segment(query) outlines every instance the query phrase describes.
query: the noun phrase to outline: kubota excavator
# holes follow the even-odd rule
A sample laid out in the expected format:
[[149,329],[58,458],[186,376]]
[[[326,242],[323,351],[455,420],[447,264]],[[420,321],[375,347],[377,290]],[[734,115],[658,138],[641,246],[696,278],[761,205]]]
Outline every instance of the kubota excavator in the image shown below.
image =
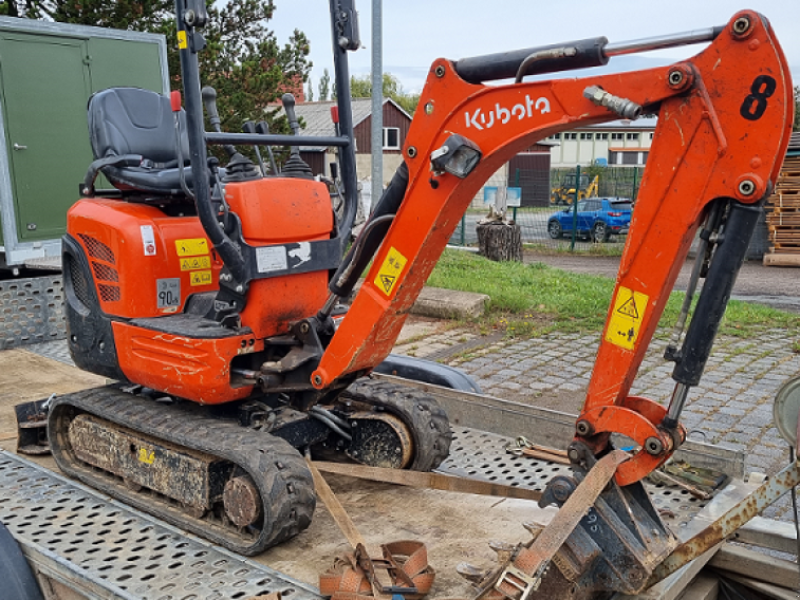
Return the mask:
[[[656,569],[677,546],[639,482],[679,448],[685,437],[679,418],[692,386],[697,386],[761,207],[778,174],[793,119],[792,85],[786,61],[767,20],[752,10],[739,12],[725,26],[627,43],[610,43],[603,37],[454,61],[434,61],[403,149],[404,161],[348,254],[340,259],[355,212],[355,167],[345,54],[359,45],[353,0],[331,0],[341,135],[324,138],[204,132],[197,56],[203,47],[204,0],[176,0],[185,107],[141,90],[107,90],[91,99],[90,127],[96,158],[68,219],[64,263],[70,350],[77,365],[121,383],[54,399],[49,414],[49,440],[58,465],[70,475],[238,552],[252,554],[300,532],[309,523],[314,505],[312,482],[298,449],[345,454],[366,464],[431,470],[446,456],[450,437],[446,415],[430,398],[365,379],[389,354],[411,307],[472,198],[491,174],[518,152],[557,132],[604,121],[657,113],[658,122],[588,392],[569,451],[575,475],[550,482],[542,502],[563,506],[551,527],[513,553],[513,561],[486,587],[487,598],[583,598],[618,591],[634,593],[668,571]],[[697,234],[701,243],[696,274],[706,280],[682,343],[670,346],[676,384],[669,407],[628,393],[678,273]],[[327,185],[313,179],[295,151],[281,173],[265,174],[231,148],[225,169],[206,156],[206,144],[334,145],[339,151],[344,214],[333,212]],[[528,75],[605,65],[615,55],[701,42],[708,46],[690,60],[644,71],[525,82]],[[628,453],[612,449],[611,434],[627,435],[640,450]],[[349,310],[340,306],[371,259],[373,263]],[[96,173],[103,172],[116,190],[93,189]],[[212,126],[219,122],[206,91]]]

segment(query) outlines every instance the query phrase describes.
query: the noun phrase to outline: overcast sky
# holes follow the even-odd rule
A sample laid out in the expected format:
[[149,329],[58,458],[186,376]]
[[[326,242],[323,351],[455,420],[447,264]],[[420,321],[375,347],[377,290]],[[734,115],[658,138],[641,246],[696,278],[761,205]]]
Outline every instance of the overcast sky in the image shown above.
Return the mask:
[[[758,10],[770,20],[787,57],[796,85],[800,84],[800,0],[562,0],[383,0],[383,70],[397,76],[406,92],[421,92],[430,63],[438,57],[454,59],[605,35],[612,43],[721,25],[742,7]],[[326,67],[333,74],[328,0],[276,0],[276,9],[271,25],[281,43],[285,43],[295,27],[306,33],[311,44],[313,90],[316,98],[319,79]],[[617,71],[646,68],[670,63],[696,54],[703,46],[697,45],[626,57],[613,58],[607,67]],[[364,75],[370,73],[371,51],[371,16],[372,0],[357,0],[363,49],[349,54],[351,74]]]

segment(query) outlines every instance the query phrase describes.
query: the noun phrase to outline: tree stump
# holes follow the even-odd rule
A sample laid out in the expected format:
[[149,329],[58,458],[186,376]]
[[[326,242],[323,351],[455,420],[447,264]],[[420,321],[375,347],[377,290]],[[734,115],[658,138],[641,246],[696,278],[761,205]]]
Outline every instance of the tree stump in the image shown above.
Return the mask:
[[522,252],[521,229],[519,225],[501,221],[492,221],[485,223],[479,223],[476,227],[480,255],[484,256],[493,261],[522,261]]

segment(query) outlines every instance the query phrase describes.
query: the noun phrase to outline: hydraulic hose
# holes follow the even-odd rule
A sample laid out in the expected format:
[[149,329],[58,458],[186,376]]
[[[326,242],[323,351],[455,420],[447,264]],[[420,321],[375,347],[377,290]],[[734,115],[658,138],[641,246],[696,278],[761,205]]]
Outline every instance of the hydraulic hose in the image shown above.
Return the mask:
[[[371,227],[367,224],[358,239],[348,252],[328,286],[331,293],[339,297],[346,297],[351,293],[359,277],[382,243],[391,224],[390,219]],[[408,183],[409,175],[407,166],[404,161],[397,170],[370,217],[370,223],[381,217],[396,214],[404,198]],[[366,236],[362,241],[361,236]]]

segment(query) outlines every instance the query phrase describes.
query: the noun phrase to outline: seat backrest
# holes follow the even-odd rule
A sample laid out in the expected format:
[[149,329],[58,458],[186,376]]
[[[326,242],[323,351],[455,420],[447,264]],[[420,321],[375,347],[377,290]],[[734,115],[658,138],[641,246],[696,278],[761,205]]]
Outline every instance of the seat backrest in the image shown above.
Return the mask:
[[[173,167],[177,166],[176,139],[174,121],[169,98],[153,91],[137,88],[111,88],[95,93],[90,99],[88,109],[88,120],[91,145],[95,159],[118,155],[137,154],[156,163],[169,163]],[[184,161],[188,161],[189,149],[185,123],[185,112],[181,109],[179,114],[181,135],[181,153]]]

